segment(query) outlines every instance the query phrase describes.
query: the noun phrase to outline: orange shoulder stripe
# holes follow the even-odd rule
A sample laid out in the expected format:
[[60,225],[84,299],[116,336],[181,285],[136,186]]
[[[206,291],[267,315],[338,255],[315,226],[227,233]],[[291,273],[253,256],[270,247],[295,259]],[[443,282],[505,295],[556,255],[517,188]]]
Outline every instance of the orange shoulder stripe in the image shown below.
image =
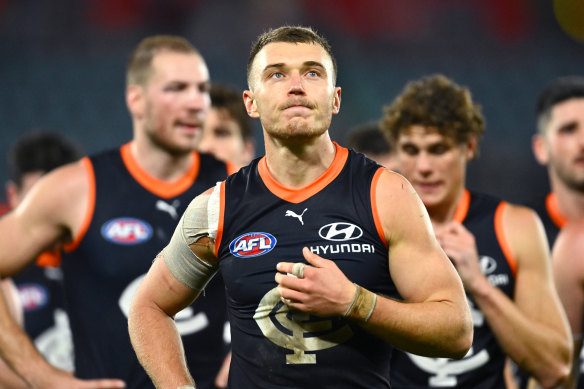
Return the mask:
[[264,183],[271,192],[278,197],[286,201],[297,204],[309,198],[324,188],[337,177],[343,168],[348,157],[348,149],[340,146],[335,142],[334,143],[336,150],[335,158],[327,170],[311,184],[299,189],[295,189],[284,186],[275,180],[269,172],[265,156],[258,162],[258,171]]
[[373,217],[376,229],[381,240],[387,249],[388,243],[385,237],[382,224],[377,205],[377,197],[376,192],[378,183],[381,176],[385,168],[381,167],[377,169],[372,180],[370,197],[371,195],[371,202]]
[[557,196],[552,192],[547,195],[545,201],[546,209],[551,219],[556,226],[561,229],[568,223],[568,218],[561,214],[559,208]]
[[237,172],[240,169],[232,162],[228,161],[227,163],[226,161],[227,173],[228,176],[233,174]]
[[58,250],[47,250],[39,255],[36,260],[36,265],[42,267],[58,267],[61,263],[61,252]]
[[462,223],[466,217],[468,212],[469,207],[471,198],[470,193],[467,189],[464,189],[461,200],[460,201],[453,217],[453,220],[459,223]]
[[86,171],[88,182],[88,199],[86,212],[82,223],[77,235],[73,239],[73,241],[63,246],[64,251],[71,252],[77,248],[88,229],[92,219],[95,208],[96,190],[95,175],[91,161],[89,157],[85,157],[80,160]]
[[225,198],[225,181],[223,181],[220,186],[220,199],[219,218],[217,232],[215,240],[215,255],[217,259],[218,257],[219,247],[221,243],[224,225]]
[[172,182],[163,181],[153,177],[146,172],[137,162],[131,154],[130,143],[126,143],[120,148],[121,156],[126,167],[135,180],[146,189],[157,196],[167,199],[178,196],[189,188],[196,179],[198,175],[200,167],[200,155],[196,152],[192,152],[192,164],[188,171],[180,178]]
[[497,239],[505,257],[511,269],[514,278],[516,277],[517,267],[516,260],[505,236],[503,220],[503,214],[504,210],[508,203],[503,200],[498,206],[495,212],[494,220],[494,224],[495,232]]

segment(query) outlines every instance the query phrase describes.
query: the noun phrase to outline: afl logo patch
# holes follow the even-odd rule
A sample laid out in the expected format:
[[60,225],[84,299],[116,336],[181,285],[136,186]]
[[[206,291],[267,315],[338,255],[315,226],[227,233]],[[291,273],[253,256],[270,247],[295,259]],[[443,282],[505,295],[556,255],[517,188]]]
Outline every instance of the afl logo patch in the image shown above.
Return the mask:
[[32,283],[26,283],[18,286],[18,291],[22,306],[23,310],[26,312],[30,312],[42,308],[46,306],[49,300],[49,296],[46,288],[40,284]]
[[230,251],[234,256],[242,258],[256,257],[267,253],[275,247],[277,242],[275,237],[268,233],[258,232],[244,234],[233,240],[229,245]]
[[116,218],[105,223],[101,229],[102,236],[107,240],[113,243],[124,245],[134,245],[142,243],[148,240],[152,235],[152,227],[147,222],[133,218]]

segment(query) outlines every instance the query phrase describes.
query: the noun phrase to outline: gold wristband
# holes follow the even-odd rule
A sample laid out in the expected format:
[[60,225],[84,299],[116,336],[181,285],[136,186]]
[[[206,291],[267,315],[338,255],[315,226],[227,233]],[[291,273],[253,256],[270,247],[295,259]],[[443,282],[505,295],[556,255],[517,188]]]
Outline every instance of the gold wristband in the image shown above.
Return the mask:
[[353,300],[351,304],[343,316],[351,318],[357,321],[367,322],[370,318],[373,312],[376,303],[377,295],[374,293],[356,284],[355,283],[356,288],[355,295]]
[[182,386],[176,388],[178,389],[195,389],[197,388],[193,385],[184,385]]

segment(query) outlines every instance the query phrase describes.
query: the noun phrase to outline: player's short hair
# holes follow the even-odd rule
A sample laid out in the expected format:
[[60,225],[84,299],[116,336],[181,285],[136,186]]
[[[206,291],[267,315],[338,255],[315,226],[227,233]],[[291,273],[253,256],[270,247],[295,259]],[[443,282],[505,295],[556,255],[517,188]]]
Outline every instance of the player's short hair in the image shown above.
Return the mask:
[[212,84],[210,91],[211,103],[212,108],[224,110],[228,113],[230,117],[238,123],[243,141],[250,139],[252,135],[251,130],[250,119],[247,113],[243,100],[242,95],[238,93],[233,89],[219,84]]
[[167,35],[158,35],[144,38],[138,45],[132,53],[127,63],[126,76],[126,86],[133,85],[138,85],[145,86],[151,74],[152,67],[151,66],[153,58],[159,53],[164,51],[187,54],[196,54],[200,56],[199,51],[184,38],[179,36]]
[[78,145],[77,145],[62,135],[58,133],[48,131],[36,130],[25,135],[16,141],[8,151],[8,164],[10,179],[16,184],[18,188],[22,188],[23,178],[26,174],[36,172],[46,173],[62,165],[78,160],[81,155],[81,151]]
[[330,45],[326,39],[310,27],[296,26],[283,26],[276,29],[272,29],[260,35],[252,45],[247,66],[247,74],[248,86],[250,83],[250,75],[253,62],[257,54],[268,44],[281,42],[290,43],[307,43],[320,45],[327,53],[330,57],[333,65],[334,74],[332,76],[333,85],[336,83],[337,69],[337,64]]
[[469,89],[458,85],[444,75],[436,74],[412,81],[407,84],[401,94],[396,97],[393,102],[384,108],[385,114],[381,121],[381,128],[383,132],[392,141],[396,141],[402,132],[412,126],[417,125],[434,128],[442,135],[454,139],[459,143],[464,143],[474,136],[478,140],[484,131],[485,125],[485,120],[482,114],[480,105],[473,102]]
[[536,104],[536,111],[537,131],[542,134],[545,134],[548,125],[551,118],[551,112],[554,106],[567,100],[574,98],[584,98],[584,77],[580,76],[566,76],[557,78],[552,81],[543,89],[538,98]]
[[371,121],[354,128],[350,131],[347,140],[347,146],[358,152],[368,155],[378,155],[391,154],[394,150],[393,146],[384,135],[381,131],[379,121]]

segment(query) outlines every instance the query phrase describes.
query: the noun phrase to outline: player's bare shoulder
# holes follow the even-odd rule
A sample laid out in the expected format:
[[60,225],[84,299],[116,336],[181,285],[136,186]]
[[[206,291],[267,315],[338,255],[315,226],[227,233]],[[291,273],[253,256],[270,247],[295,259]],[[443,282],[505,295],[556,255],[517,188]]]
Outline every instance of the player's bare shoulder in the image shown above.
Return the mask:
[[514,242],[523,243],[528,246],[534,243],[534,239],[540,240],[545,238],[545,232],[540,218],[534,210],[525,206],[506,203],[505,202],[501,214],[502,230],[512,246]]
[[505,208],[505,222],[513,227],[524,225],[526,223],[533,224],[537,224],[541,222],[539,217],[536,212],[532,209],[526,206],[506,203]]
[[60,226],[65,229],[75,231],[85,217],[95,192],[94,189],[93,170],[87,159],[82,160],[68,164],[58,168],[43,176],[27,195],[17,210],[32,220],[42,221],[55,226]]
[[577,277],[584,281],[584,262],[578,254],[584,252],[584,219],[576,219],[569,222],[563,227],[554,244],[552,255],[555,269],[562,267],[565,269],[564,274],[568,277]]
[[407,179],[398,173],[388,170],[384,170],[380,176],[375,189],[375,201],[381,224],[382,224],[386,238],[390,240],[400,239],[405,235],[429,231],[430,222],[428,214],[421,200],[413,187]]
[[495,223],[498,229],[499,236],[505,240],[512,254],[517,262],[518,269],[539,269],[538,272],[547,267],[550,257],[550,251],[549,246],[543,225],[541,220],[535,211],[528,207],[504,203],[503,208],[500,213],[499,218]]
[[375,190],[377,207],[381,211],[382,209],[388,212],[399,212],[400,207],[407,207],[407,209],[415,209],[423,206],[421,201],[415,190],[408,180],[400,174],[389,170],[384,170],[381,174]]

